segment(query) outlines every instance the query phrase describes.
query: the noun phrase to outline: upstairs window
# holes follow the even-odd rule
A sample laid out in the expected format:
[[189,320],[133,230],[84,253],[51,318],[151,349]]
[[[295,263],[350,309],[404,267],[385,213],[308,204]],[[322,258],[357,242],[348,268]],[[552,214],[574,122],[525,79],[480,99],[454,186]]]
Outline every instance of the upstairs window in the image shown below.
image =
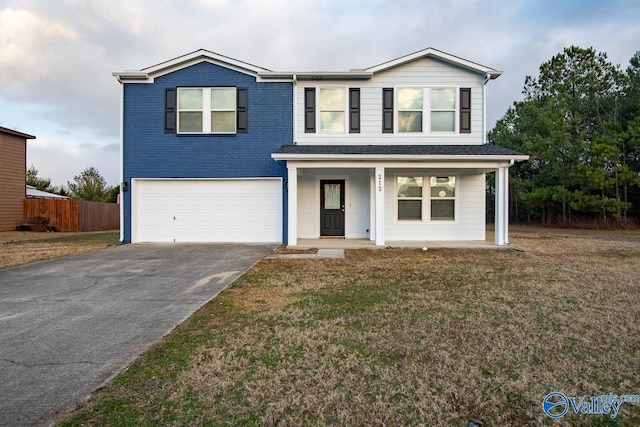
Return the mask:
[[[426,88],[418,87],[397,88],[396,99],[396,110],[397,124],[396,133],[452,133],[456,132],[457,97],[455,88],[443,87]],[[389,106],[383,105],[383,132],[390,132],[392,128],[388,115]],[[385,98],[385,91],[390,92],[394,89],[383,89],[383,104],[390,104]],[[465,118],[470,117],[470,107],[465,112]]]
[[397,101],[398,109],[398,132],[422,132],[423,128],[423,88],[400,88],[398,91],[398,97]]
[[360,88],[332,87],[304,87],[304,133],[328,133],[341,134],[346,133],[347,128],[349,133],[360,133]]
[[178,120],[178,133],[236,133],[236,103],[237,99],[236,88],[230,87],[218,87],[214,88],[178,88],[177,100]]
[[455,132],[456,102],[455,90],[452,88],[431,88],[430,93],[431,121],[431,132]]
[[319,88],[319,102],[318,100],[320,131],[322,133],[345,133],[345,110],[346,100],[344,88]]

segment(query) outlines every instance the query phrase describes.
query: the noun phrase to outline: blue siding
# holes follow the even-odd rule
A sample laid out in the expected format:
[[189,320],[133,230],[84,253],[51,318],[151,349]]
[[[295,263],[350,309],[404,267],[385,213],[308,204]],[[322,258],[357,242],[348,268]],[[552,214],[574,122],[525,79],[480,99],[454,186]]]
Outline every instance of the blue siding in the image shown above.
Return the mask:
[[[282,145],[293,143],[293,87],[291,83],[257,83],[254,77],[206,62],[203,62],[157,78],[153,84],[124,84],[124,179],[130,190],[132,178],[225,178],[248,177],[283,177],[283,241],[287,240],[287,223],[286,166],[284,162],[276,162],[269,156]],[[164,89],[181,86],[228,86],[247,87],[249,96],[249,132],[232,135],[181,135],[164,133]],[[131,242],[131,190],[124,192],[124,242]]]

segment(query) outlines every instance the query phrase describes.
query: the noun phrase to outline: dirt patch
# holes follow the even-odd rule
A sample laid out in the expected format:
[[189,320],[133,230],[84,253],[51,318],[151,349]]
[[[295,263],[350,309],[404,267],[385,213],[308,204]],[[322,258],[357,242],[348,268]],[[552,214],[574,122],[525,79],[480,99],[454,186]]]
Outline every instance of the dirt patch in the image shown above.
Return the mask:
[[299,249],[289,249],[286,244],[281,244],[281,245],[277,247],[274,251],[274,253],[279,254],[316,254],[318,249],[317,248]]

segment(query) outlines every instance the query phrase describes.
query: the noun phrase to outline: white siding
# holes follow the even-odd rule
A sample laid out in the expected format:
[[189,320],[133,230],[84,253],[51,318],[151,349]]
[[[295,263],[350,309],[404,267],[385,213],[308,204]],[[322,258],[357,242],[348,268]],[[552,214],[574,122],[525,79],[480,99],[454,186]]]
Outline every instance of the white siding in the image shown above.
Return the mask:
[[298,238],[319,238],[320,179],[345,179],[346,190],[345,195],[345,238],[369,238],[370,201],[370,174],[369,169],[304,169],[303,174],[298,176]]
[[[405,170],[387,169],[385,173],[385,205],[384,216],[386,241],[416,241],[485,240],[485,174],[464,175],[464,171]],[[446,176],[449,175],[457,176],[456,201],[456,218],[454,222],[436,221],[430,221],[428,216],[421,222],[403,222],[397,220],[396,176]],[[429,194],[428,180],[425,180],[423,190],[424,197],[423,202],[424,212],[429,212],[428,204],[430,203]]]
[[[424,58],[375,75],[369,80],[347,81],[299,81],[296,88],[297,108],[296,120],[297,142],[301,144],[482,144],[483,118],[482,112],[483,104],[483,75],[431,58]],[[436,86],[471,87],[472,115],[471,119],[472,133],[468,134],[442,135],[434,135],[382,134],[382,87],[401,87],[405,85],[429,87]],[[339,86],[361,88],[361,134],[348,134],[304,133],[304,87]],[[460,120],[457,114],[456,120]]]

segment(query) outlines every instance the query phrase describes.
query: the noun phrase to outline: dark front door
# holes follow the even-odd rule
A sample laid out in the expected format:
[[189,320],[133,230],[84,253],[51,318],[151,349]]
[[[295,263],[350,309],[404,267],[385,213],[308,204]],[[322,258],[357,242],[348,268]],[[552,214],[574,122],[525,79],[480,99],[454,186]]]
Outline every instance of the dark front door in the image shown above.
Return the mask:
[[345,184],[345,180],[321,180],[320,183],[321,188],[320,195],[320,236],[344,236],[345,232],[345,197],[344,192]]

